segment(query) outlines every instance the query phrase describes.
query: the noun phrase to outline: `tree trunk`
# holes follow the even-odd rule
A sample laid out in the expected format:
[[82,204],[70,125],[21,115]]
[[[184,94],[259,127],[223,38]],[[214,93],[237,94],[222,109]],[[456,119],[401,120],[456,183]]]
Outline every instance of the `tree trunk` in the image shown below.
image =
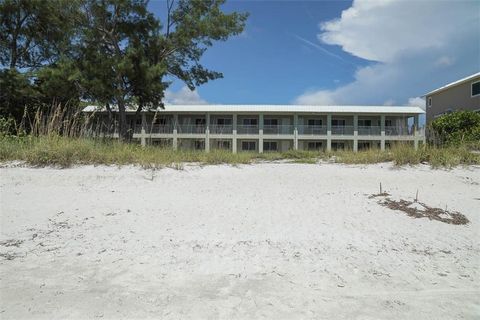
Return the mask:
[[[109,103],[106,104],[106,109],[108,112],[108,117],[106,125],[107,127],[107,132],[109,136],[113,136],[115,129],[112,124],[114,124],[113,118],[113,114],[111,109]],[[103,126],[101,126],[101,130],[103,130]]]
[[[134,122],[134,130],[136,130],[138,120],[141,119],[141,113],[143,109],[143,107],[142,103],[139,103],[138,107],[135,113]],[[142,128],[144,124],[142,120]]]
[[125,102],[122,96],[121,98],[117,99],[119,116],[119,141],[124,142],[128,141],[129,140],[129,136],[126,119],[126,115]]

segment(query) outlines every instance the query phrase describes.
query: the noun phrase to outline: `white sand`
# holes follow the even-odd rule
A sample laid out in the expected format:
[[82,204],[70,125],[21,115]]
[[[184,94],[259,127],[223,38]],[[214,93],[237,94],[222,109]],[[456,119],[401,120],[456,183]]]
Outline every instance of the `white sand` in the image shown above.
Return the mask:
[[[0,245],[0,319],[36,318],[47,319],[86,318],[121,319],[134,318],[201,319],[478,319],[480,315],[480,168],[445,170],[431,170],[427,167],[393,169],[389,164],[366,166],[282,164],[261,164],[236,168],[228,166],[190,167],[182,171],[165,169],[154,172],[135,168],[93,167],[89,166],[63,170],[53,169],[1,168],[1,240],[23,240],[18,246]],[[380,206],[367,196],[378,192],[380,183],[394,198],[413,199],[418,188],[419,200],[429,205],[463,212],[471,222],[467,225],[451,225],[426,219],[416,219]]]

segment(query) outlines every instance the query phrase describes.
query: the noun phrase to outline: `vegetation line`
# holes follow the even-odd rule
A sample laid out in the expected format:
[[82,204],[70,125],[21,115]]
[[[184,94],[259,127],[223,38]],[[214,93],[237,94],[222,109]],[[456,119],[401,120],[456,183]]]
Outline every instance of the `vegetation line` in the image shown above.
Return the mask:
[[38,136],[0,136],[0,162],[19,160],[33,166],[58,166],[64,168],[79,164],[110,165],[126,165],[130,164],[139,165],[145,168],[154,168],[167,167],[182,168],[182,163],[219,164],[248,164],[260,161],[289,160],[296,163],[316,163],[323,160],[337,163],[354,164],[369,164],[393,161],[395,165],[413,165],[423,163],[427,163],[436,168],[480,164],[480,155],[473,153],[466,147],[426,147],[415,151],[411,146],[399,144],[386,151],[374,149],[359,152],[347,151],[326,152],[308,151],[295,151],[264,153],[263,154],[242,152],[235,154],[228,150],[213,150],[209,152],[180,150],[176,151],[170,148],[162,148],[155,146],[142,147],[137,144],[127,144],[107,139],[96,139],[68,137],[53,134]]

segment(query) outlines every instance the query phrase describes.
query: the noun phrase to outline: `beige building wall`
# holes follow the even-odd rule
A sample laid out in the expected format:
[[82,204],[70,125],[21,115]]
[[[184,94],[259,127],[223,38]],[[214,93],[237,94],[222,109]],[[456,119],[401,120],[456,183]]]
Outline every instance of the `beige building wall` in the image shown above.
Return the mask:
[[[468,81],[433,94],[426,96],[426,107],[427,123],[433,120],[437,116],[451,111],[462,110],[480,110],[480,94],[472,98],[472,84],[480,81],[480,76]],[[429,105],[429,99],[431,99],[431,105]]]

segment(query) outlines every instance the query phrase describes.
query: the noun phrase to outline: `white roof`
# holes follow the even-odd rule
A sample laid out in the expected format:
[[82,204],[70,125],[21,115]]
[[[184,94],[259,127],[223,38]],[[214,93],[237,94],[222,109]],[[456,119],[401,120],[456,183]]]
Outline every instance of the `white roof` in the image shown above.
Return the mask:
[[[283,113],[339,113],[360,114],[364,113],[375,114],[424,114],[425,112],[422,108],[411,106],[327,106],[305,105],[234,105],[212,104],[203,104],[201,105],[165,105],[163,109],[159,108],[151,111],[166,112],[191,113],[229,113],[233,112],[238,113]],[[83,109],[84,112],[106,112],[105,107],[101,107],[90,105]],[[135,112],[136,107],[129,107],[126,112]],[[116,111],[116,108],[111,109]]]
[[458,85],[469,81],[477,77],[479,77],[480,79],[480,72],[476,73],[461,79],[450,83],[443,86],[425,94],[424,96],[426,96],[437,93],[444,90]]

